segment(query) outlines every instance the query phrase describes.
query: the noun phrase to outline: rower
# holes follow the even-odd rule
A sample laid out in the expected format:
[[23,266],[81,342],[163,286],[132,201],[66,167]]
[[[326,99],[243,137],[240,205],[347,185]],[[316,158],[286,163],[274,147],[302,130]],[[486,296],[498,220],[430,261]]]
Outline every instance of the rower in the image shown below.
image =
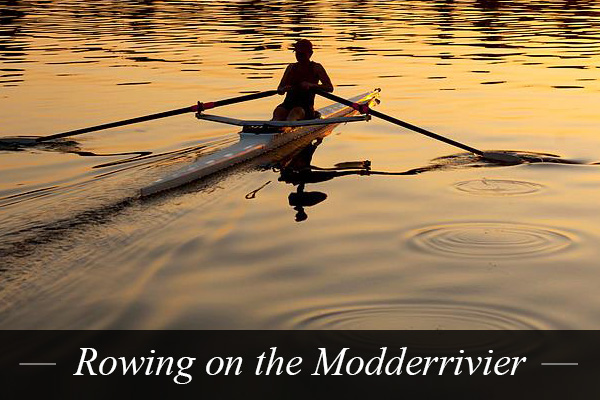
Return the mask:
[[289,65],[286,69],[277,90],[280,95],[287,93],[284,102],[274,110],[272,119],[278,121],[294,121],[306,119],[313,119],[319,117],[314,109],[314,102],[315,94],[311,89],[321,89],[327,92],[333,92],[333,86],[327,73],[322,65],[310,60],[313,53],[313,47],[311,42],[306,39],[300,39],[293,45],[297,62]]

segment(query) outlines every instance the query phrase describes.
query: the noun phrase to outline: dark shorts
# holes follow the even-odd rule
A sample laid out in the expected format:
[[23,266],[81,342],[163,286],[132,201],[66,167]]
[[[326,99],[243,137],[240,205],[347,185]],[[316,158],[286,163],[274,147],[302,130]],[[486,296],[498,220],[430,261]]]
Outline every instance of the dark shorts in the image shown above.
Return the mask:
[[288,112],[292,110],[292,109],[296,107],[300,107],[304,109],[305,113],[305,119],[310,119],[319,118],[318,114],[319,113],[314,110],[313,106],[306,105],[294,103],[286,101],[285,101],[278,106],[285,108]]

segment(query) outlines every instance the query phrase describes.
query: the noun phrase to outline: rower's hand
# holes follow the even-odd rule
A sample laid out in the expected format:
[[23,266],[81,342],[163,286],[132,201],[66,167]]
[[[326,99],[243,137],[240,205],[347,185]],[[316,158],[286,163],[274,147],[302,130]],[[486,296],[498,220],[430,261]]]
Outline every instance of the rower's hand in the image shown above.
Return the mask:
[[285,85],[287,86],[279,87],[277,90],[279,95],[282,95],[287,92],[291,90],[291,85]]
[[302,89],[307,91],[312,89],[316,87],[317,87],[317,85],[309,82],[304,81],[301,83],[301,87]]

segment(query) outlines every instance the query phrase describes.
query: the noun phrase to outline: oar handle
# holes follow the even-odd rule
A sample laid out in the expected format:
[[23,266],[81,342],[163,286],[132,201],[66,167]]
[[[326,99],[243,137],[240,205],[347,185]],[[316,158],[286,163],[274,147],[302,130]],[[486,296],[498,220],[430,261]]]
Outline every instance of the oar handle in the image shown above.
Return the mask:
[[222,100],[212,102],[198,103],[198,111],[202,111],[213,108],[232,104],[242,102],[268,97],[277,94],[277,90],[269,90],[266,91],[250,94]]
[[212,108],[267,97],[277,94],[277,90],[270,90],[211,102],[204,103],[200,102],[196,105],[181,108],[129,119],[78,129],[42,137],[36,139],[36,142],[42,142],[67,137],[73,136],[96,131],[148,121],[191,112],[201,111]]
[[355,103],[343,98],[320,89],[314,89],[315,93],[332,100],[351,107],[362,113],[368,113],[373,116],[377,117],[389,122],[428,136],[435,139],[478,155],[484,155],[484,152],[464,144],[419,127],[382,113],[372,109],[368,105]]

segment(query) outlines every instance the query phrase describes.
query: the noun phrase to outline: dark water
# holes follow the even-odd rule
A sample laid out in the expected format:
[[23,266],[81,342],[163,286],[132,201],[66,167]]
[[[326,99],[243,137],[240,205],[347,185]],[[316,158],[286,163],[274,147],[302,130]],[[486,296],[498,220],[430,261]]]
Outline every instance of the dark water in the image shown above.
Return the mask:
[[[600,328],[599,214],[600,154],[599,116],[600,6],[596,1],[307,1],[118,1],[0,1],[0,114],[2,136],[44,135],[277,87],[283,68],[294,59],[289,46],[300,36],[315,43],[315,60],[325,65],[339,95],[348,97],[381,86],[380,111],[484,150],[505,150],[522,156],[526,162],[512,166],[495,166],[447,145],[378,120],[340,126],[318,146],[311,164],[325,169],[346,161],[371,160],[372,170],[387,174],[348,174],[305,185],[306,196],[297,195],[298,187],[279,180],[279,172],[249,165],[143,202],[135,197],[141,187],[202,155],[237,141],[236,128],[196,120],[191,114],[99,132],[33,148],[0,149],[0,327],[5,328],[262,328],[517,329]],[[272,98],[223,108],[214,113],[240,118],[265,119],[280,99]],[[306,199],[302,208],[293,201]]]

